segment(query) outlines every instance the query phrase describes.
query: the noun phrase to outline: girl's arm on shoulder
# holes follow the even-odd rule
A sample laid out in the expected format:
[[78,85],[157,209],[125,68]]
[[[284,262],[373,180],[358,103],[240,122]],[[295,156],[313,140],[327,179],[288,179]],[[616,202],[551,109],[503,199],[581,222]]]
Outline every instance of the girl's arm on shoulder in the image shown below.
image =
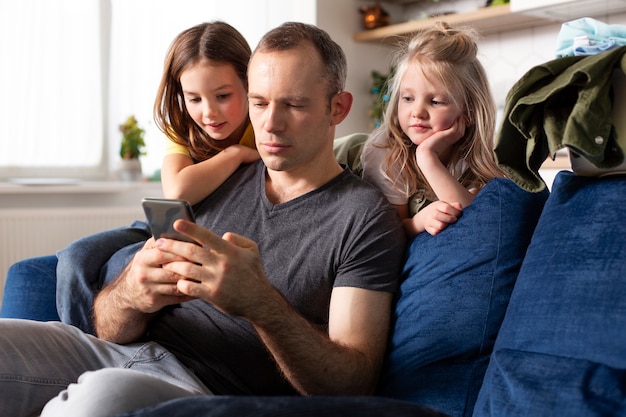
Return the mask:
[[204,199],[219,187],[242,164],[252,162],[260,158],[257,151],[238,144],[226,148],[210,159],[194,164],[190,157],[180,154],[169,154],[164,157],[161,176],[164,198],[181,199],[186,200],[193,205]]

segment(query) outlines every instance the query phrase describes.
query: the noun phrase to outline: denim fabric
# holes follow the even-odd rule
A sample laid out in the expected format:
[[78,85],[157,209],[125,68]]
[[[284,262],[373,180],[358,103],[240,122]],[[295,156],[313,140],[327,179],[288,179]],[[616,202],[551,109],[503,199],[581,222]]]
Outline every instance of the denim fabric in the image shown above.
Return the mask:
[[[622,417],[626,415],[625,387],[626,373],[624,369],[617,369],[595,362],[580,359],[502,348],[493,353],[485,386],[489,388],[491,394],[486,396],[483,390],[476,406],[475,416],[496,416],[500,417],[519,416],[526,416]],[[485,397],[490,400],[490,405],[484,402]]]
[[126,264],[120,265],[124,258],[119,262],[108,262],[114,254],[119,258],[122,254],[116,254],[120,250],[134,244],[147,240],[151,235],[149,227],[146,222],[136,221],[131,226],[118,228],[90,235],[75,241],[57,253],[58,263],[56,274],[56,304],[59,317],[65,323],[73,325],[90,334],[94,334],[92,322],[92,307],[95,296],[103,286],[116,278]]
[[55,304],[57,256],[51,255],[26,259],[15,263],[8,269],[0,314],[0,318],[18,318],[42,321],[60,321]]
[[170,401],[158,406],[132,412],[117,417],[232,417],[282,417],[286,416],[313,417],[323,416],[328,417],[446,417],[445,414],[409,402],[373,397],[253,397],[203,396]]
[[208,391],[189,370],[185,367],[169,352],[158,344],[151,342],[126,345],[119,345],[107,342],[86,334],[74,327],[58,322],[50,322],[44,323],[26,320],[2,319],[0,323],[0,391],[5,399],[12,400],[0,402],[0,416],[29,417],[38,414],[46,403],[78,379],[83,372],[109,367],[128,368],[157,376],[165,381],[180,387],[193,393],[208,393]]
[[626,416],[626,177],[585,178],[564,171],[557,175],[521,270],[503,322],[476,406],[475,417],[541,416],[565,415],[569,417]]
[[471,414],[497,333],[505,312],[514,283],[548,192],[534,193],[526,192],[507,179],[493,179],[481,190],[471,205],[464,209],[460,220],[434,237],[426,233],[419,234],[410,244],[392,324],[392,332],[378,393],[382,395],[407,400],[430,406],[454,416],[467,416]]

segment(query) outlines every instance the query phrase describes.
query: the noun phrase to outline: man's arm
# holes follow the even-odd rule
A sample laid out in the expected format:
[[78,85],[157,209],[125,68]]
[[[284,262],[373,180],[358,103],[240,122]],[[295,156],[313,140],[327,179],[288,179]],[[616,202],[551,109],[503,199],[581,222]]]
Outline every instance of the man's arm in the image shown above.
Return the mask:
[[157,312],[165,306],[182,302],[191,298],[182,295],[177,291],[176,282],[181,278],[172,273],[161,268],[161,264],[181,259],[170,254],[159,251],[153,248],[154,242],[151,238],[142,249],[114,282],[103,289],[96,298],[94,304],[94,324],[96,332],[99,338],[118,343],[129,343],[137,340],[144,335],[148,325]]
[[367,395],[372,394],[376,386],[386,346],[392,297],[391,293],[373,291],[351,287],[337,287],[332,292],[328,335],[316,330],[284,301],[274,309],[262,311],[253,321],[254,326],[287,378],[302,395]]

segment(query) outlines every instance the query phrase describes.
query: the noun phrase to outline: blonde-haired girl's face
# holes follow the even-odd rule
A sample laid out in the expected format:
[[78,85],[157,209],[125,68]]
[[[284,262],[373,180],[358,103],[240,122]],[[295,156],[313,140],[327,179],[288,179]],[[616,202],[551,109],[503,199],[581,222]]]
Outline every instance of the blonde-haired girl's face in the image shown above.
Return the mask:
[[186,109],[193,120],[199,126],[215,140],[229,140],[232,134],[240,135],[242,126],[247,119],[248,111],[247,90],[231,64],[214,64],[208,61],[202,61],[181,73],[180,82],[182,87]]
[[462,109],[454,103],[449,91],[429,81],[418,67],[414,65],[409,67],[402,77],[400,84],[400,94],[397,106],[399,124],[402,130],[414,144],[419,145],[432,135],[437,132],[449,129],[462,115]]

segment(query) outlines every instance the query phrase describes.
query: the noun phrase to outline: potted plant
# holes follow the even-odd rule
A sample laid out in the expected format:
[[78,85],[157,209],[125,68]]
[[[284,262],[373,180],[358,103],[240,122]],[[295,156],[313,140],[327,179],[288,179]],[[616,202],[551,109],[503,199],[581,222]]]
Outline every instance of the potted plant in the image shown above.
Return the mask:
[[119,176],[122,181],[137,181],[141,179],[142,175],[141,161],[139,159],[140,155],[145,155],[143,149],[145,146],[144,136],[145,130],[140,127],[134,115],[130,115],[123,124],[119,125],[119,130],[122,134],[122,138],[120,146],[120,154],[121,160],[120,165]]
[[372,123],[370,129],[378,128],[382,123],[385,110],[390,98],[390,87],[388,84],[395,71],[395,68],[391,68],[388,74],[383,74],[375,70],[371,71],[372,81],[372,86],[369,92],[375,97],[370,107],[369,115]]

